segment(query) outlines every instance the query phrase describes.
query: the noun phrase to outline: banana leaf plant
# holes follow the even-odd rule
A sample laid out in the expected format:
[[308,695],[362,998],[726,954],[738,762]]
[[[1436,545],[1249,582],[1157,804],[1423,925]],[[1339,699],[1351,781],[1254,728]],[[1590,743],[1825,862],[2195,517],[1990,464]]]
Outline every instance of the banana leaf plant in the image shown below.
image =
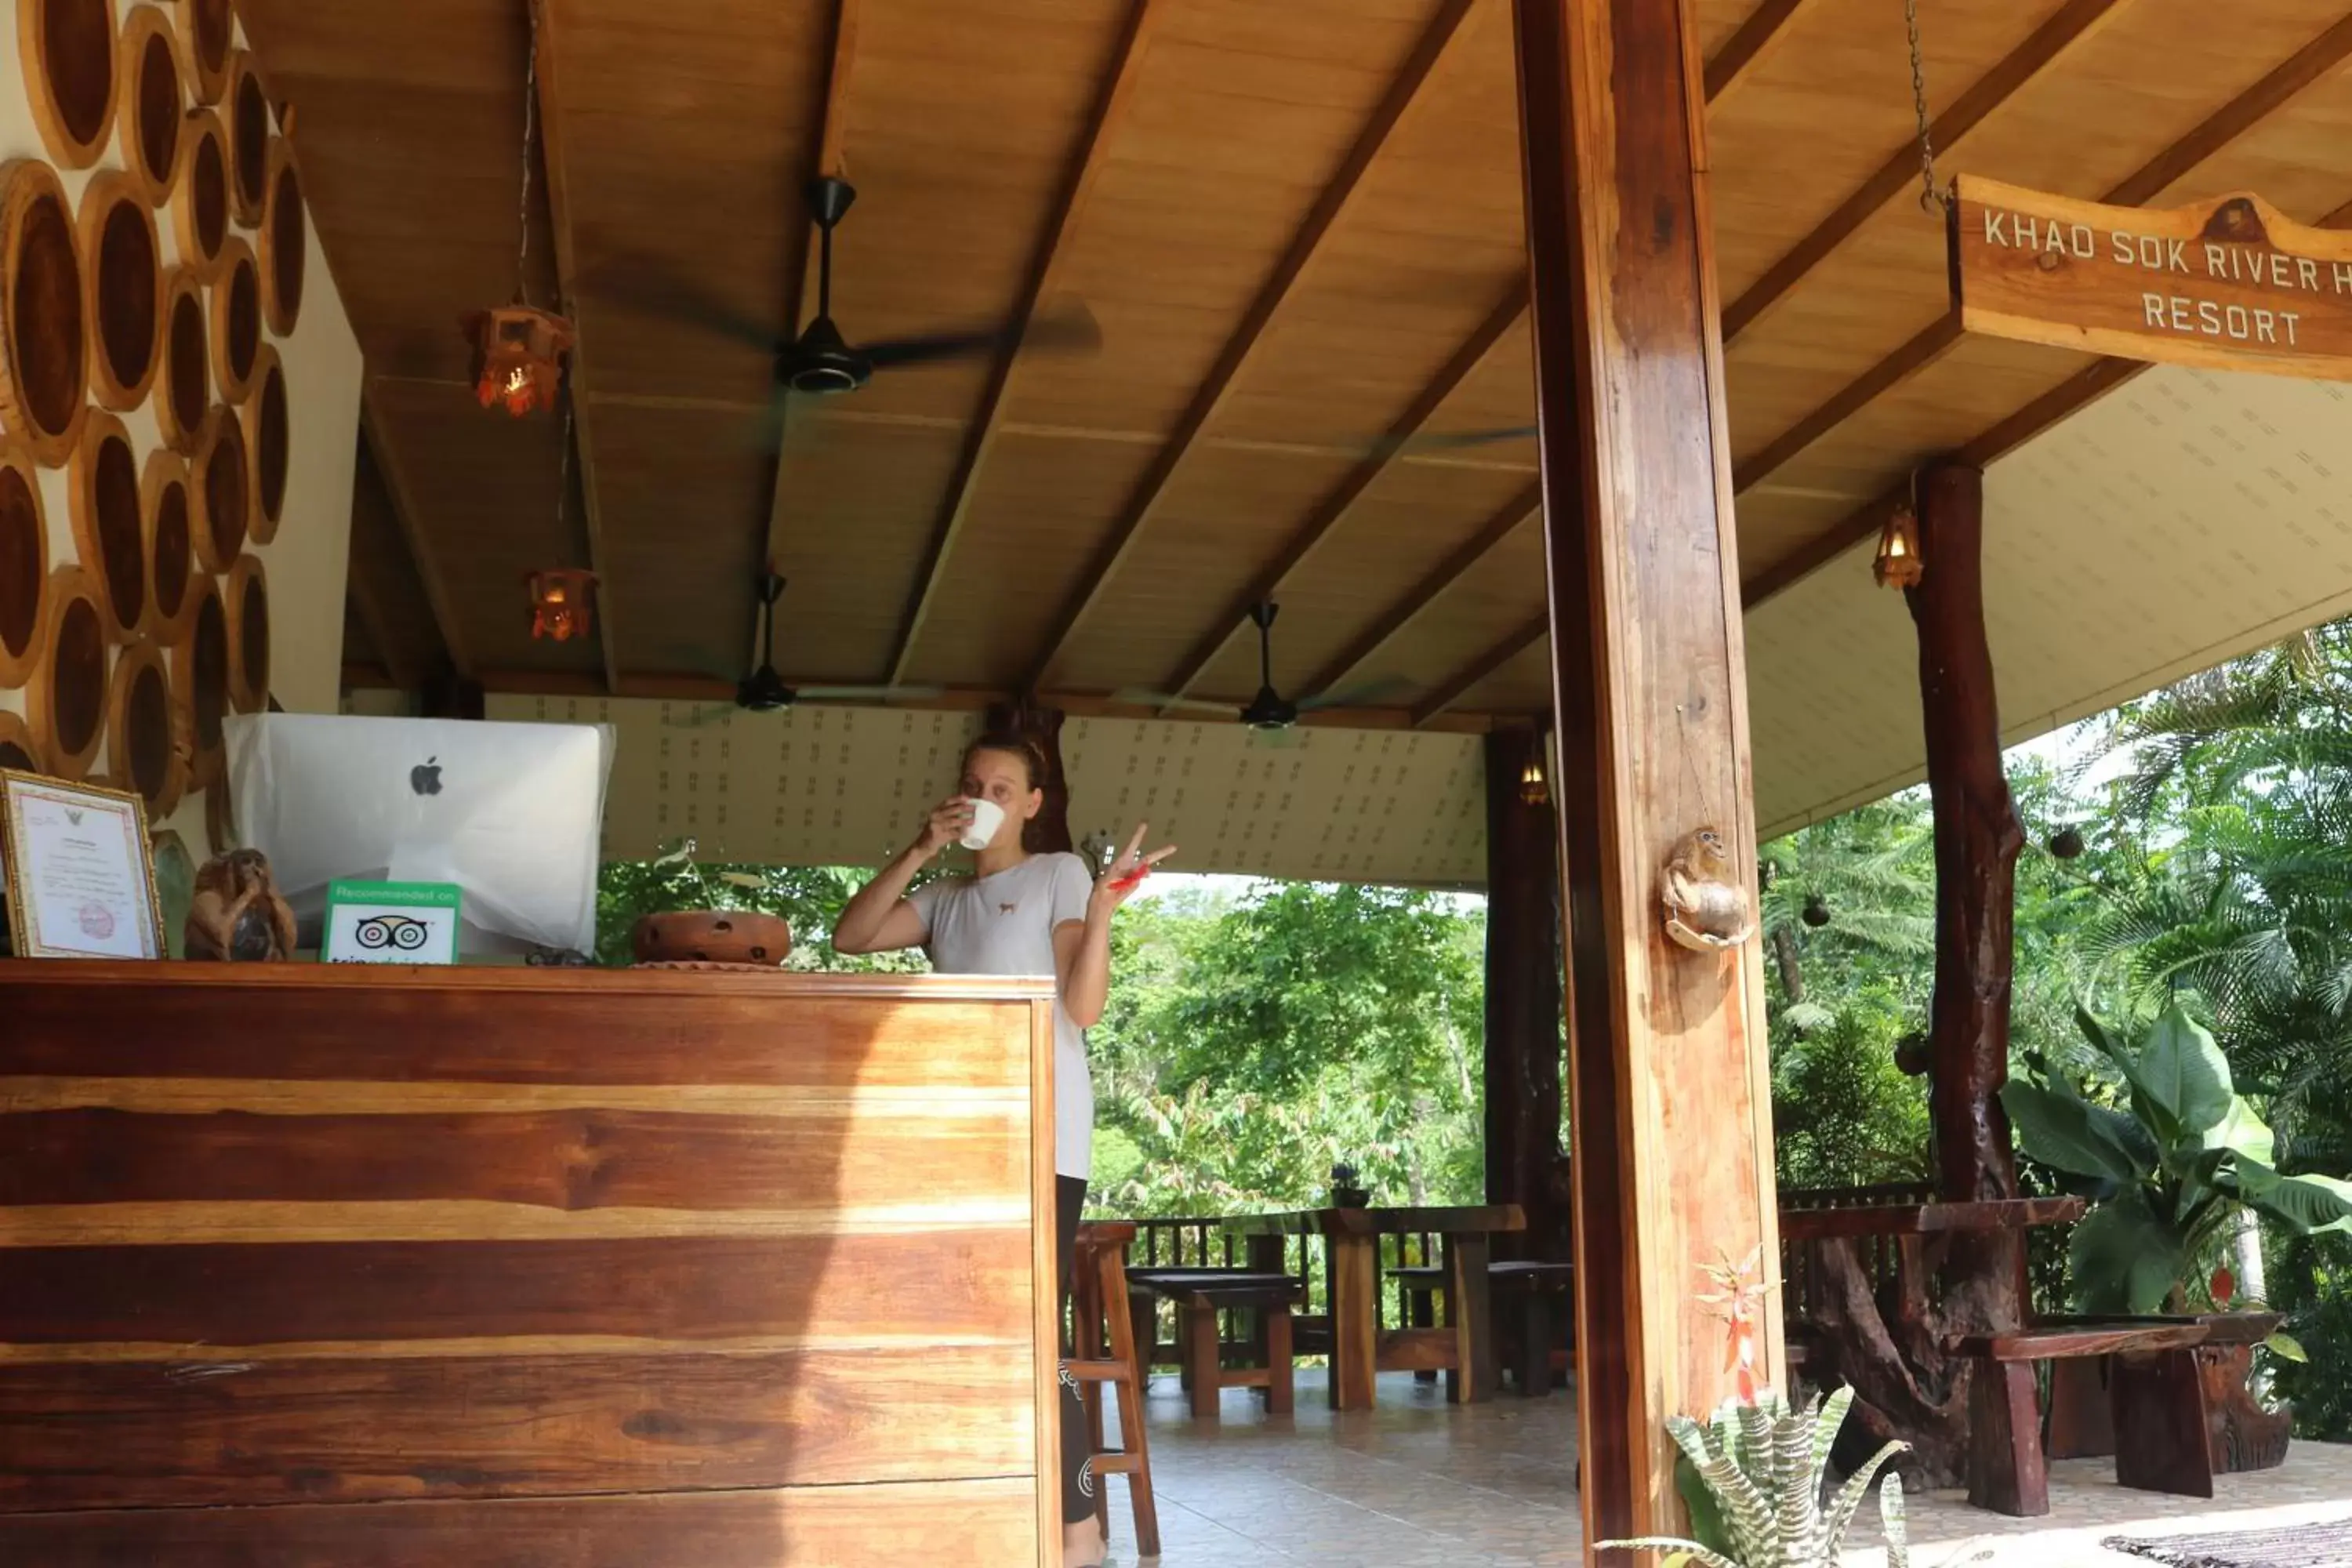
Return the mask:
[[2076,1021],[2095,1053],[2121,1079],[2120,1105],[2105,1103],[2053,1068],[2009,1081],[2001,1097],[2027,1156],[2067,1178],[2067,1186],[2095,1203],[2070,1238],[2070,1271],[2079,1309],[2087,1312],[2142,1314],[2189,1310],[2191,1279],[2204,1289],[2202,1271],[2248,1207],[2276,1219],[2300,1234],[2352,1230],[2352,1183],[2322,1174],[2285,1174],[2278,1170],[2274,1133],[2234,1088],[2228,1062],[2212,1036],[2175,1004],[2137,1045],[2118,1038],[2082,1008]]
[[[1855,1394],[1849,1387],[1793,1412],[1780,1394],[1765,1389],[1751,1402],[1727,1401],[1706,1426],[1686,1416],[1669,1417],[1667,1426],[1688,1467],[1681,1474],[1696,1534],[1708,1539],[1648,1538],[1600,1543],[1602,1551],[1651,1551],[1662,1553],[1665,1568],[1834,1568],[1841,1561],[1843,1540],[1875,1477],[1906,1446],[1890,1442],[1824,1501],[1831,1451]],[[1899,1478],[1889,1471],[1879,1494],[1889,1568],[1908,1568],[1904,1494]]]

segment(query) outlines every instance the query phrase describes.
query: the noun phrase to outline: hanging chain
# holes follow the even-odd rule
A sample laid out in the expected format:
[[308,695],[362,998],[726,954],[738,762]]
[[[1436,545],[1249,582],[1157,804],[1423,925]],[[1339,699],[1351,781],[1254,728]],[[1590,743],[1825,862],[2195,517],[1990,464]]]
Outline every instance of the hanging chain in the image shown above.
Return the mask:
[[535,128],[536,93],[536,57],[538,38],[538,5],[535,0],[525,0],[530,22],[530,40],[527,60],[521,155],[521,175],[519,210],[518,300],[529,304],[527,267],[530,233],[530,201],[531,180],[531,157]]
[[1918,0],[1906,0],[1906,13],[1923,185],[1919,205],[1932,214],[1944,210],[1946,199],[1937,187],[1934,164],[1934,151],[1924,72],[1918,17]]

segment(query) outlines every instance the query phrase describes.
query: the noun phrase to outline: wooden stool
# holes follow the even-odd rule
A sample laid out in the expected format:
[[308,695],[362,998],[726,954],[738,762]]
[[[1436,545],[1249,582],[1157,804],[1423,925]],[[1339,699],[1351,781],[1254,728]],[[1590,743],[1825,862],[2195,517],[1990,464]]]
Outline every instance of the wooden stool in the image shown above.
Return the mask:
[[[1126,1254],[1137,1233],[1134,1224],[1124,1222],[1090,1222],[1080,1226],[1076,1241],[1073,1300],[1075,1356],[1066,1364],[1080,1389],[1087,1417],[1094,1478],[1122,1474],[1129,1479],[1139,1555],[1156,1558],[1160,1548],[1143,1407],[1143,1369],[1135,1330],[1136,1321],[1125,1266]],[[1102,1388],[1107,1383],[1116,1389],[1124,1447],[1118,1450],[1106,1449]],[[1096,1510],[1108,1536],[1109,1503],[1108,1484],[1097,1485]]]
[[[1233,1386],[1263,1387],[1269,1415],[1289,1415],[1295,1412],[1293,1310],[1304,1295],[1304,1283],[1286,1273],[1251,1274],[1224,1270],[1189,1275],[1175,1270],[1157,1270],[1151,1275],[1151,1291],[1177,1304],[1180,1317],[1179,1342],[1194,1417],[1217,1419],[1222,1389]],[[1220,1312],[1234,1308],[1255,1309],[1260,1315],[1264,1365],[1228,1366],[1217,1323]]]

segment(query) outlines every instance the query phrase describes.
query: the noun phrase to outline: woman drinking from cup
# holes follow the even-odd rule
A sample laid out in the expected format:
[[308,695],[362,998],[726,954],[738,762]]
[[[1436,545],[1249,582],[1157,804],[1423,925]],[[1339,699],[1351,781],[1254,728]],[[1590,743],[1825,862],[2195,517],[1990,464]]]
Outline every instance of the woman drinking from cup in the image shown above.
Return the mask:
[[[1064,1300],[1071,1289],[1076,1239],[1090,1165],[1093,1099],[1082,1032],[1100,1020],[1108,993],[1110,919],[1150,868],[1172,854],[1172,847],[1143,855],[1142,826],[1098,879],[1076,854],[1031,855],[1023,846],[1024,829],[1044,806],[1045,761],[1034,746],[1019,735],[990,733],[964,753],[961,793],[934,807],[913,843],[849,902],[832,934],[835,951],[853,955],[922,946],[939,973],[1055,976],[1056,983],[1055,1080],[1057,1234]],[[1075,1568],[1101,1563],[1106,1546],[1097,1521],[1087,1434],[1076,1385],[1066,1369],[1061,1373],[1062,1491],[1066,1564]],[[921,869],[953,843],[975,851],[973,875],[936,880],[908,894],[908,888]]]

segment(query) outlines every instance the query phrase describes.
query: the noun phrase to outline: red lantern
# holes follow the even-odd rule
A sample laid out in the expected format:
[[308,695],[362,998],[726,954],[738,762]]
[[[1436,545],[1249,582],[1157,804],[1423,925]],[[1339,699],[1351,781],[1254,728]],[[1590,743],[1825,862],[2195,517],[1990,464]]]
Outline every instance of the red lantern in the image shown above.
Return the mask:
[[562,642],[588,636],[593,622],[589,588],[596,581],[593,573],[574,567],[534,572],[529,580],[533,609],[531,637]]
[[517,418],[554,402],[562,371],[562,358],[576,341],[573,326],[565,317],[519,303],[469,314],[460,323],[475,346],[474,371],[478,398],[484,408],[499,405]]

